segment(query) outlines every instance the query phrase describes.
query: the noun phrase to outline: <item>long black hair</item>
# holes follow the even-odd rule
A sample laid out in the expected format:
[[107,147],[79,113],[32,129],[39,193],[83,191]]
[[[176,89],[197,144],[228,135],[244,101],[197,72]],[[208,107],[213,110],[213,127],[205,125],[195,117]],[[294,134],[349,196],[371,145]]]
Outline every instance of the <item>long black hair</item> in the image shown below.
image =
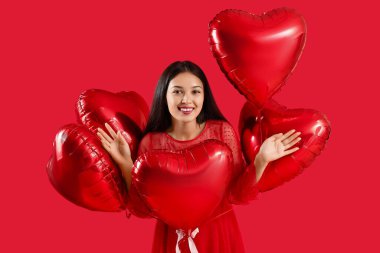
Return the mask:
[[152,105],[148,121],[144,133],[144,135],[150,132],[165,132],[171,125],[171,115],[168,109],[166,95],[170,81],[177,75],[184,72],[188,72],[193,74],[199,78],[202,81],[204,90],[204,100],[201,112],[196,119],[197,123],[200,124],[210,119],[227,121],[226,120],[218,108],[215,101],[205,74],[199,66],[189,61],[176,61],[168,66],[163,72],[158,81],[153,99]]

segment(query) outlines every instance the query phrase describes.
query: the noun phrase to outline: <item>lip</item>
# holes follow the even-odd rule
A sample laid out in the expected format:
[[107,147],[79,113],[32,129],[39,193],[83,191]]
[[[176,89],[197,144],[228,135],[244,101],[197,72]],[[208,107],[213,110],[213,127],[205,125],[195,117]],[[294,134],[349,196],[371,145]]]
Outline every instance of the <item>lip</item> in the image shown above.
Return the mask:
[[[183,107],[178,107],[179,111],[183,112],[181,113],[188,115],[186,114],[191,114],[194,110],[196,108],[192,107],[182,106]],[[182,109],[192,109],[190,111],[186,112],[181,110]]]

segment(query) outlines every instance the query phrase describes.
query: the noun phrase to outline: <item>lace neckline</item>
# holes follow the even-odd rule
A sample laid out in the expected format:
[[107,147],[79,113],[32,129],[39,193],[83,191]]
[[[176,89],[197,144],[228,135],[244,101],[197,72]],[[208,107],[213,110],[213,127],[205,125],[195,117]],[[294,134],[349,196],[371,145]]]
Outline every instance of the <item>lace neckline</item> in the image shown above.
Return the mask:
[[188,142],[189,142],[193,141],[197,139],[204,134],[206,129],[208,126],[208,121],[206,121],[205,124],[204,128],[202,130],[195,138],[187,140],[180,140],[176,139],[170,135],[166,132],[163,133],[169,138],[174,141],[183,143]]

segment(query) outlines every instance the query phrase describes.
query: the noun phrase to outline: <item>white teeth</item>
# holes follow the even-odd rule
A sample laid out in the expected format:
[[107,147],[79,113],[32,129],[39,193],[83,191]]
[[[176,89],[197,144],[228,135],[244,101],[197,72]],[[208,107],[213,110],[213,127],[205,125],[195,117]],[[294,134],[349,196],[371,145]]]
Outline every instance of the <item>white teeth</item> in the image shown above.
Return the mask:
[[194,109],[192,108],[180,108],[181,111],[186,112],[190,112]]

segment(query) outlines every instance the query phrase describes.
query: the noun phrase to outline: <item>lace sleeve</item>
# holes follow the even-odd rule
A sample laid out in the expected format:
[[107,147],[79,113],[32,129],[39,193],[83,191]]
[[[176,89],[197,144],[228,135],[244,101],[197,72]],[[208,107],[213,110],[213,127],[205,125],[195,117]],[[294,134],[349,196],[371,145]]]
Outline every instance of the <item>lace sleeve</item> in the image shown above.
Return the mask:
[[[151,217],[151,213],[149,209],[141,198],[135,186],[133,178],[128,192],[128,198],[127,207],[130,212],[130,213],[141,218],[147,218]],[[142,154],[147,151],[147,147],[149,147],[149,135],[146,135],[141,141],[139,145],[138,152],[138,157]]]
[[256,170],[253,163],[247,166],[242,153],[240,143],[238,137],[233,128],[228,122],[224,122],[222,131],[223,133],[223,140],[226,145],[230,147],[233,155],[234,164],[233,179],[231,183],[229,194],[229,201],[234,204],[246,204],[250,201],[255,199],[259,191],[256,182]]

